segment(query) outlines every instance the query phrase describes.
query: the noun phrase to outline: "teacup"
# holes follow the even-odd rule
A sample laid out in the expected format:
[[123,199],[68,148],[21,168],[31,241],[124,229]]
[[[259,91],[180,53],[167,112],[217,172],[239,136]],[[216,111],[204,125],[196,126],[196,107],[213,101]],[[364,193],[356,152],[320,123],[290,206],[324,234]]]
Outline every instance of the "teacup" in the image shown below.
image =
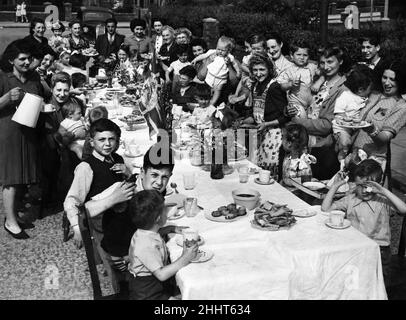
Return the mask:
[[183,230],[183,238],[186,245],[186,246],[190,246],[196,243],[198,243],[199,239],[200,238],[198,233],[196,230],[189,228]]
[[344,222],[345,213],[341,211],[335,210],[334,210],[330,212],[330,223],[335,226],[339,226],[339,227],[343,226]]
[[261,169],[259,175],[259,179],[261,183],[268,183],[270,182],[270,178],[271,172],[268,170]]
[[176,216],[178,212],[178,208],[177,203],[167,203],[166,206],[168,211],[167,212],[167,217],[170,218]]

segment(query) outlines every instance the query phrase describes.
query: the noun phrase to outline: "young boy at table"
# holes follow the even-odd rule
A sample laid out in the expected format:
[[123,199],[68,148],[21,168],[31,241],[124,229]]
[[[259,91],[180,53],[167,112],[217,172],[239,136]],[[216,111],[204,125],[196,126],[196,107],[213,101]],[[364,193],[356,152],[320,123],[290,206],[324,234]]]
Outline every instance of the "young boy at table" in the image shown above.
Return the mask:
[[[96,243],[96,247],[105,268],[111,279],[115,279],[115,276],[110,266],[109,255],[103,250],[105,238],[110,236],[106,227],[112,218],[117,219],[125,215],[119,210],[114,210],[114,206],[130,199],[134,193],[134,183],[124,183],[125,178],[130,176],[130,172],[125,166],[123,158],[115,152],[119,143],[121,132],[120,128],[112,121],[103,118],[96,121],[90,126],[90,134],[93,151],[90,157],[83,161],[76,167],[72,184],[65,199],[64,208],[74,233],[74,240],[77,247],[81,247],[81,237],[78,222],[79,207],[117,182],[121,182],[114,191],[102,201],[96,202],[89,211],[94,231],[93,235]],[[114,291],[118,291],[118,287],[114,287],[118,283],[112,280]],[[93,213],[97,211],[97,215]]]
[[187,105],[189,103],[197,103],[195,97],[197,89],[194,83],[193,84],[193,79],[196,77],[197,73],[194,67],[189,65],[182,68],[179,72],[179,81],[174,90],[173,97],[173,103],[182,106],[182,110],[186,112],[191,112],[194,110],[190,110]]
[[184,244],[182,255],[174,262],[170,264],[168,249],[163,239],[158,231],[166,224],[167,218],[167,209],[165,206],[163,196],[156,190],[144,190],[137,193],[131,200],[129,204],[129,211],[132,217],[132,220],[137,229],[132,238],[129,251],[129,257],[130,261],[128,269],[131,274],[129,285],[130,300],[158,300],[177,299],[172,296],[176,293],[173,282],[175,274],[182,268],[186,266],[196,257],[198,250],[198,245],[193,243],[190,247]]
[[395,195],[380,184],[382,180],[383,173],[380,164],[374,160],[370,159],[366,159],[360,163],[355,169],[353,175],[356,186],[354,190],[343,198],[333,202],[334,195],[337,191],[346,181],[337,175],[337,181],[334,183],[323,201],[321,208],[323,211],[340,210],[344,211],[348,220],[350,220],[352,226],[360,231],[376,242],[380,247],[383,273],[386,286],[389,280],[391,251],[390,248],[391,239],[390,224],[390,217],[392,213],[396,212],[401,215],[406,215],[406,204]]

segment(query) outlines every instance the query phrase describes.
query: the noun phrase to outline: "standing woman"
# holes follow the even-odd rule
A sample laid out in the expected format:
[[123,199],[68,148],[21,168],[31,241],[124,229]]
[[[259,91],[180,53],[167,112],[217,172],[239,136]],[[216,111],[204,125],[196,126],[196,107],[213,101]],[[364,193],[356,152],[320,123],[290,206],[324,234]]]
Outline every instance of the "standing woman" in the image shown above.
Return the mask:
[[315,96],[313,102],[308,111],[308,119],[304,119],[297,116],[298,111],[294,105],[288,105],[287,111],[288,115],[292,116],[292,122],[303,125],[306,129],[309,135],[309,146],[311,150],[311,154],[317,158],[317,163],[312,166],[313,176],[320,180],[326,180],[332,178],[336,172],[340,169],[337,152],[335,151],[335,147],[332,128],[332,121],[334,118],[334,108],[337,97],[345,90],[349,90],[344,84],[346,78],[344,74],[347,67],[346,57],[343,50],[338,47],[329,47],[325,49],[320,58],[320,67],[325,80]]
[[256,124],[259,135],[259,147],[258,152],[257,165],[263,168],[267,169],[272,165],[278,165],[279,161],[279,150],[282,144],[282,137],[281,128],[291,119],[285,115],[284,111],[287,105],[287,99],[286,94],[282,89],[276,79],[276,73],[272,62],[266,54],[259,53],[251,58],[249,62],[249,67],[251,74],[255,77],[255,82],[252,89],[253,99],[253,114],[242,122],[248,124]]
[[90,47],[89,41],[82,36],[82,26],[80,22],[78,21],[73,21],[69,23],[69,27],[71,31],[71,33],[69,37],[68,37],[70,49],[73,51],[76,50],[80,52],[81,54],[81,50],[86,49]]
[[31,58],[31,49],[26,41],[22,40],[18,40],[11,43],[6,49],[2,57],[2,71],[0,71],[0,183],[3,187],[3,199],[6,216],[4,223],[4,229],[12,236],[17,239],[25,239],[29,238],[28,234],[23,230],[24,226],[18,222],[16,212],[16,201],[17,193],[23,190],[25,186],[38,183],[39,178],[38,161],[38,138],[36,129],[21,125],[11,119],[22,99],[24,91],[30,93],[42,96],[42,88],[38,73],[30,70]]

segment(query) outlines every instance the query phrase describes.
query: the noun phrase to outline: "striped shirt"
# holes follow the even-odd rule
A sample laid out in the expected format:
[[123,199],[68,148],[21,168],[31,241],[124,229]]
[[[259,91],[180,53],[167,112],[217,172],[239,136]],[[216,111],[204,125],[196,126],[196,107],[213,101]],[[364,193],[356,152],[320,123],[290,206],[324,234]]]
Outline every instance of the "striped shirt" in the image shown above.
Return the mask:
[[[406,101],[401,98],[393,97],[386,97],[381,94],[372,94],[369,98],[366,107],[362,109],[361,116],[364,117],[366,112],[365,120],[372,123],[378,131],[387,131],[393,134],[394,138],[401,128],[406,125]],[[386,158],[387,149],[387,145],[377,146],[371,137],[364,131],[360,130],[358,135],[354,143],[354,147],[361,148],[370,156],[372,155]]]

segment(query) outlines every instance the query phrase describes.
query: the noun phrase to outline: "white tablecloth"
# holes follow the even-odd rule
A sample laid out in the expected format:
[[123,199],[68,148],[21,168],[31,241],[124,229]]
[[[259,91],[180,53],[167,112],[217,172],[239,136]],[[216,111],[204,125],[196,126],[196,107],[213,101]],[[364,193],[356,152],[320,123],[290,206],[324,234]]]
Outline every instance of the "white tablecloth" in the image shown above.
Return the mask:
[[[193,299],[209,300],[214,299],[381,299],[387,299],[383,280],[379,246],[373,241],[352,227],[342,230],[329,229],[324,223],[328,216],[320,214],[307,218],[297,218],[297,223],[289,229],[275,232],[258,230],[251,227],[252,211],[245,217],[240,220],[228,223],[213,222],[205,218],[202,210],[198,215],[192,218],[185,217],[170,223],[194,227],[206,241],[200,249],[213,251],[214,256],[211,260],[203,263],[193,263],[180,270],[175,276],[184,300]],[[212,180],[209,173],[191,165],[188,159],[177,162],[171,182],[176,182],[180,193],[198,198],[199,205],[203,206],[206,212],[210,212],[219,207],[233,202],[231,191],[240,186],[237,171],[221,180]],[[266,186],[255,184],[251,175],[250,180],[246,185],[260,192],[262,201],[268,200],[277,203],[286,203],[292,210],[308,208],[309,205],[278,184]],[[123,130],[123,138],[135,138],[144,152],[155,142],[149,139],[148,128],[130,132]],[[184,190],[182,176],[183,171],[199,171],[198,184],[194,190]],[[171,259],[176,260],[182,251],[173,237],[168,243]],[[143,157],[138,158],[126,158],[126,163],[141,162]]]

